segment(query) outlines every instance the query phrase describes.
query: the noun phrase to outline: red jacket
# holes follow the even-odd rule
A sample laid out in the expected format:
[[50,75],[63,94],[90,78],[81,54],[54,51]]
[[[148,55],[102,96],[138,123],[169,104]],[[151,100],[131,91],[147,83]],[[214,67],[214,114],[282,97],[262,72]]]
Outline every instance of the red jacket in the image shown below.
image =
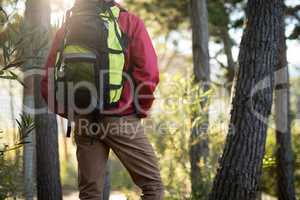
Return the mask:
[[[128,12],[121,12],[118,20],[121,30],[127,35],[129,44],[125,56],[125,65],[124,70],[131,70],[131,77],[135,84],[136,91],[133,95],[128,81],[125,80],[121,98],[116,108],[113,110],[116,115],[127,115],[135,113],[141,118],[146,117],[148,112],[151,107],[154,100],[153,93],[159,81],[159,73],[157,63],[157,57],[148,33],[142,21],[136,16]],[[45,66],[46,72],[41,83],[41,93],[45,100],[49,103],[49,98],[53,98],[53,84],[48,84],[50,76],[50,71],[54,69],[56,60],[56,56],[62,40],[64,31],[62,27],[56,34]],[[62,116],[65,117],[65,113],[57,113]],[[55,111],[55,109],[51,109],[49,105],[50,110]]]

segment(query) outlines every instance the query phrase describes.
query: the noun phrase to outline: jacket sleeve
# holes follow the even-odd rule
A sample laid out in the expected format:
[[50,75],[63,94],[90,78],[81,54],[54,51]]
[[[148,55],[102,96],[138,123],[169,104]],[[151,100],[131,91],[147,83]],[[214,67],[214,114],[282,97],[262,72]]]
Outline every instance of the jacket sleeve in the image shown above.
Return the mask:
[[57,54],[61,44],[61,42],[63,38],[63,28],[60,28],[55,35],[53,42],[44,67],[45,72],[42,78],[41,83],[41,93],[43,97],[48,104],[49,109],[53,112],[57,111],[56,110],[55,106],[54,93],[54,68],[56,61]]
[[142,118],[146,117],[153,103],[154,99],[154,92],[156,87],[159,82],[159,73],[157,60],[157,56],[153,46],[152,42],[146,29],[143,22],[138,19],[137,21],[136,28],[130,43],[130,58],[132,65],[132,77],[135,84],[135,99],[134,101],[136,110],[138,117]]

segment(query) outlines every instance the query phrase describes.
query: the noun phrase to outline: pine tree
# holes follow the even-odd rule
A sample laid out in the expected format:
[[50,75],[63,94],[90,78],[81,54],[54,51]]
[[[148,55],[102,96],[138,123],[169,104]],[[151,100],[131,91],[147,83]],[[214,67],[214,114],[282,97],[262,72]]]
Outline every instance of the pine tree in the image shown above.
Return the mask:
[[[193,60],[195,80],[195,84],[200,84],[201,92],[205,92],[209,90],[209,84],[210,78],[209,51],[208,44],[209,40],[208,25],[208,17],[206,0],[191,0],[191,17],[192,27],[193,49]],[[208,189],[207,181],[204,179],[208,176],[207,173],[206,166],[209,152],[207,131],[208,131],[209,118],[208,111],[203,115],[203,120],[199,123],[192,123],[195,124],[191,131],[190,144],[190,150],[191,174],[190,172],[192,187],[192,199],[207,199],[208,194],[207,187]],[[208,101],[207,100],[199,102],[199,108],[205,110],[208,105]],[[193,122],[195,122],[199,115],[203,111],[197,111],[192,114],[192,118]],[[200,167],[199,163],[203,162],[204,166]]]
[[[58,135],[56,115],[52,113],[43,112],[39,113],[35,113],[36,153],[36,162],[37,194],[38,199],[45,200],[57,200],[62,199],[62,194],[60,178],[60,172],[58,150]],[[34,106],[36,110],[47,107],[40,93],[40,88],[41,74],[38,74],[39,70],[43,68],[44,61],[48,51],[50,30],[50,5],[48,0],[26,0],[25,20],[25,30],[33,32],[29,41],[26,51],[30,53],[32,58],[29,60],[28,65],[34,72],[36,72],[32,79],[34,99]]]
[[262,171],[262,166],[265,148],[268,118],[271,112],[273,96],[274,74],[274,69],[277,63],[277,53],[279,33],[279,22],[282,17],[282,13],[283,5],[282,0],[249,0],[247,4],[246,13],[246,27],[242,38],[239,57],[238,61],[239,65],[236,82],[234,98],[233,97],[230,125],[231,129],[229,131],[218,171],[214,181],[213,188],[209,198],[211,200],[255,200]]
[[291,143],[291,121],[290,98],[290,86],[288,65],[287,58],[287,49],[285,35],[285,26],[284,19],[283,15],[280,21],[279,40],[279,45],[278,49],[279,53],[277,67],[276,65],[275,82],[276,86],[274,102],[275,106],[275,113],[276,135],[276,155],[277,163],[276,167],[277,177],[277,190],[279,200],[296,200],[295,193],[294,183],[293,166],[293,153]]

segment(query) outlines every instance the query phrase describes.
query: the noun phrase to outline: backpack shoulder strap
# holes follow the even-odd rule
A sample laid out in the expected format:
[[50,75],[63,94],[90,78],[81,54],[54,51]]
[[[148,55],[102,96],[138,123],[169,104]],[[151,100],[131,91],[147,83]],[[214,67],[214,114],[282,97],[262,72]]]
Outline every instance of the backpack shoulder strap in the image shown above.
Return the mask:
[[120,9],[117,7],[116,6],[117,9],[112,10],[110,6],[107,11],[108,11],[110,18],[113,20],[115,32],[116,34],[116,36],[121,46],[123,53],[125,53],[126,47],[122,37],[120,33],[119,34],[119,30],[118,26],[119,26],[117,22],[117,18],[119,17]]

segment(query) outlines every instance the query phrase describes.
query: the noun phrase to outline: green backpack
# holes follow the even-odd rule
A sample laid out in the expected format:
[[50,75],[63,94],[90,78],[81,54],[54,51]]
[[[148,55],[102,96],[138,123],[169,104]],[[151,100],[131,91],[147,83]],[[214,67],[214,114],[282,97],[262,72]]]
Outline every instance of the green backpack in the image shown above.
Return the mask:
[[114,107],[120,101],[123,85],[123,70],[125,62],[126,36],[122,33],[117,21],[120,14],[123,10],[111,3],[101,3],[97,0],[92,0],[86,1],[82,0],[78,0],[73,7],[67,14],[65,25],[65,33],[62,45],[58,54],[55,70],[55,93],[57,105],[59,105],[58,112],[78,114],[101,113],[101,111]]

